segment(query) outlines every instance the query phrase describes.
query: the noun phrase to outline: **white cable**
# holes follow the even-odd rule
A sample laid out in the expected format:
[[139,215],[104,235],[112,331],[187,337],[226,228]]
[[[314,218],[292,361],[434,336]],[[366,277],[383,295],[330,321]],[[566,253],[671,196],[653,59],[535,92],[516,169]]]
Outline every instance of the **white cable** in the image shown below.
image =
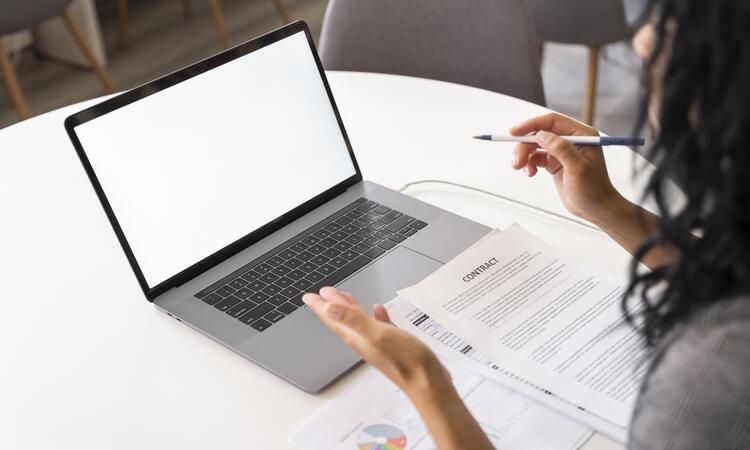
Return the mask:
[[558,219],[561,219],[600,233],[604,233],[602,230],[588,223],[542,208],[526,202],[509,197],[479,188],[451,181],[435,179],[426,179],[409,182],[397,190],[402,193],[408,188],[416,185],[425,184],[443,184],[461,188],[501,199],[514,204],[529,208],[538,212],[552,216]]

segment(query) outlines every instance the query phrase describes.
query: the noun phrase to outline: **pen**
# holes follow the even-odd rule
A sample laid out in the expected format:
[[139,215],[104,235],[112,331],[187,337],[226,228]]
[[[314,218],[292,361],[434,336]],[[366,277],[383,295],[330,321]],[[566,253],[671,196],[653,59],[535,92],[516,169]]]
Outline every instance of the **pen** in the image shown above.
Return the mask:
[[[644,138],[628,137],[592,136],[559,136],[563,139],[575,145],[584,147],[589,146],[608,146],[612,145],[635,146],[643,146],[645,142]],[[509,142],[530,143],[534,144],[538,142],[536,137],[532,135],[522,136],[492,135],[479,135],[473,137],[474,139],[498,142]]]

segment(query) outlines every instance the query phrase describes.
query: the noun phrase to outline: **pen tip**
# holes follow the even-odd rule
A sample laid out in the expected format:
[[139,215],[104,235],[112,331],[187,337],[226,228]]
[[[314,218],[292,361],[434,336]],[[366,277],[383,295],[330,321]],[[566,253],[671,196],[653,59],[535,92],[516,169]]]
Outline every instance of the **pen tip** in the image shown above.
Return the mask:
[[475,139],[481,139],[481,136],[480,135],[476,135],[471,138]]
[[477,135],[472,137],[475,139],[482,140],[490,140],[492,139],[492,135]]

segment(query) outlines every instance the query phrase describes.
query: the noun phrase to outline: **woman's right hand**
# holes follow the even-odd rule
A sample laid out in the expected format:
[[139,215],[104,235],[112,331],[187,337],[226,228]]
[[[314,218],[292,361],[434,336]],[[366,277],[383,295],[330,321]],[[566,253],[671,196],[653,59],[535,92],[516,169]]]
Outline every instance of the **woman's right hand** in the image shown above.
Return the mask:
[[516,136],[535,134],[539,139],[539,144],[517,144],[514,150],[512,166],[515,170],[524,169],[529,178],[535,176],[539,167],[544,168],[552,175],[559,195],[564,205],[572,214],[594,223],[622,198],[610,181],[601,147],[593,147],[580,148],[560,138],[560,135],[599,136],[597,130],[554,112],[527,120],[511,128],[510,133]]

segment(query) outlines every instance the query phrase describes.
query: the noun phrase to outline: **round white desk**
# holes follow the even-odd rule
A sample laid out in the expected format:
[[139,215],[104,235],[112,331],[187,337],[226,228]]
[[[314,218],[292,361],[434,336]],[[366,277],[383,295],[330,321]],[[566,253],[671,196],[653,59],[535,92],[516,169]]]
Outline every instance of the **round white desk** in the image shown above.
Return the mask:
[[[153,308],[144,298],[63,128],[63,119],[97,99],[50,112],[0,131],[0,206],[3,212],[0,233],[0,365],[0,449],[286,449],[292,447],[286,440],[295,426],[362,373],[359,368],[319,396],[308,395]],[[470,136],[483,132],[505,132],[513,123],[548,110],[504,95],[448,83],[388,75],[331,72],[328,77],[365,178],[396,188],[410,181],[433,177],[459,182],[520,199],[562,213],[551,179],[544,173],[532,180],[509,167],[511,145],[476,141]],[[440,185],[419,185],[406,193],[491,226],[502,227],[518,222],[532,232],[594,265],[624,275],[629,256],[604,235],[487,196]],[[609,148],[607,158],[614,184],[633,199],[632,164],[643,161],[625,148]],[[583,447],[587,449],[617,449],[621,446],[597,434]]]

